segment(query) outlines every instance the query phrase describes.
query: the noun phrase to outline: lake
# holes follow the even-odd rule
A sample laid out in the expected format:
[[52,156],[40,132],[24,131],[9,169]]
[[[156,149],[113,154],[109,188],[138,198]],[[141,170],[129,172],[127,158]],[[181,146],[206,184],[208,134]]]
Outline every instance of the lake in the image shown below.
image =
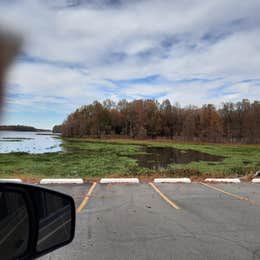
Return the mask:
[[36,154],[47,153],[62,151],[61,143],[62,142],[58,135],[50,132],[31,132],[9,131],[0,131],[0,153],[20,152],[24,152]]

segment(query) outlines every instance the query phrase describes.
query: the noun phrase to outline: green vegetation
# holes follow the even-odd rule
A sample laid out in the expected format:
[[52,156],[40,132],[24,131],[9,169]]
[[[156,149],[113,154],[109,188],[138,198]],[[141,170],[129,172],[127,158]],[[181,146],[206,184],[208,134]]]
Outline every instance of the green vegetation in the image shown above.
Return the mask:
[[[66,152],[62,152],[41,154],[14,153],[6,154],[0,154],[0,177],[22,176],[31,177],[81,177],[85,178],[111,176],[150,176],[154,175],[161,176],[192,176],[196,177],[205,176],[240,176],[252,173],[260,168],[260,146],[254,145],[234,145],[212,144],[193,144],[150,141],[112,140],[96,140],[71,138],[65,140],[63,145]],[[224,161],[210,162],[203,161],[184,164],[170,164],[167,169],[158,171],[139,167],[136,159],[130,157],[145,153],[142,149],[143,145],[158,147],[173,147],[184,151],[190,149],[206,153],[225,157]]]
[[204,161],[196,162],[192,162],[186,165],[182,164],[175,164],[169,166],[170,171],[177,172],[185,171],[188,172],[189,170],[193,171],[199,175],[220,176],[218,177],[233,176],[239,176],[248,175],[253,173],[260,168],[260,146],[246,145],[233,145],[213,144],[209,145],[181,144],[174,144],[173,147],[180,149],[190,149],[214,155],[223,156],[226,158],[222,161],[218,162],[208,162]]

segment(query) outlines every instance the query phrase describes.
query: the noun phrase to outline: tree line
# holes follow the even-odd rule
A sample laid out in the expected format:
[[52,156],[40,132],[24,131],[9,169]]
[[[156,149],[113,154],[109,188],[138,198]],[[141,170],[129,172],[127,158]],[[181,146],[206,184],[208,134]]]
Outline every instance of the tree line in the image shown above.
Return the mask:
[[68,116],[61,126],[57,127],[57,125],[55,130],[59,129],[63,136],[70,137],[80,136],[79,137],[87,136],[100,138],[112,136],[113,137],[117,136],[140,139],[151,138],[167,138],[186,141],[207,142],[229,142],[260,143],[260,102],[257,101],[251,102],[245,99],[236,103],[224,103],[217,109],[213,104],[207,104],[200,107],[192,106],[182,107],[177,104],[171,104],[170,100],[165,100],[160,103],[156,100],[145,99],[132,101],[122,100],[116,103],[111,100],[106,100],[102,103],[95,100],[92,104],[82,106]]
[[0,131],[37,131],[37,129],[35,127],[22,125],[0,125]]

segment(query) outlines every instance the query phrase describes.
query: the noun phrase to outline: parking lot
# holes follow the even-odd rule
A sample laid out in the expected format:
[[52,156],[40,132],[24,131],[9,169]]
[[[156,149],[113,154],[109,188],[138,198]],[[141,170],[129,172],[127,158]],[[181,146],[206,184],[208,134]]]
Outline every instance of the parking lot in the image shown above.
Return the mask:
[[77,220],[75,240],[69,245],[41,258],[42,259],[94,259],[98,260],[105,259],[117,260],[122,259],[224,259],[260,259],[260,184],[247,183],[233,184],[207,184],[202,183],[180,184],[152,184],[148,183],[132,184],[109,184],[92,183],[88,184],[47,185],[52,188],[72,195],[75,201],[77,209]]

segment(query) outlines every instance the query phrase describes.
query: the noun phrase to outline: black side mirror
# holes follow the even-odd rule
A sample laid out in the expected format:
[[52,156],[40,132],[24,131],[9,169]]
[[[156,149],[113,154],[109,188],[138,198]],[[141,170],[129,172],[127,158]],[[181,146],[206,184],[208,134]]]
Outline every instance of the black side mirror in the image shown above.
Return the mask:
[[48,189],[33,185],[10,183],[0,183],[0,253],[1,259],[33,259],[48,253],[71,242],[73,240],[75,229],[75,206],[73,198],[65,194]]

